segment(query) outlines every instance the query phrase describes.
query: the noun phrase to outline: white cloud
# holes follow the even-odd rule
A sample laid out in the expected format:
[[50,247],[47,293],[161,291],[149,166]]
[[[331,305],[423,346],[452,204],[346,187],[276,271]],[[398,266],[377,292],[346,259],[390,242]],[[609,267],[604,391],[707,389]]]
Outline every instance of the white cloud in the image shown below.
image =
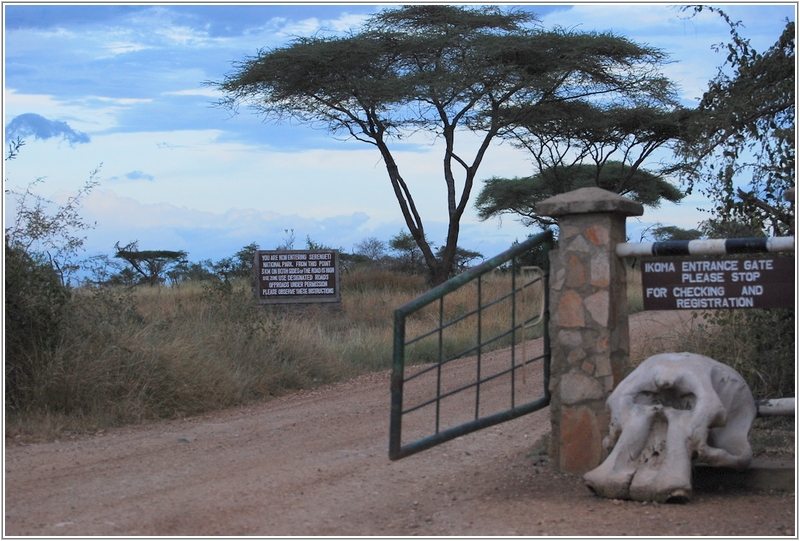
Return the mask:
[[287,24],[281,29],[282,33],[289,36],[302,35],[304,36],[313,35],[321,29],[321,22],[316,18],[309,18],[298,21]]
[[[369,217],[363,213],[315,218],[260,210],[252,208],[232,208],[220,213],[203,211],[188,207],[165,203],[145,204],[131,197],[121,196],[109,189],[96,189],[84,201],[81,213],[87,222],[97,224],[95,229],[88,232],[86,250],[88,254],[110,253],[115,242],[127,243],[137,239],[141,247],[149,249],[171,249],[189,251],[191,260],[210,259],[216,260],[230,255],[253,240],[266,249],[274,248],[283,242],[287,229],[294,229],[299,247],[308,235],[315,241],[348,249],[365,235],[360,231]],[[74,193],[63,191],[54,195],[54,202],[63,204]]]
[[[370,15],[364,14],[351,14],[344,12],[339,17],[330,19],[322,19],[315,17],[311,17],[295,20],[284,17],[274,17],[270,19],[263,25],[249,30],[243,37],[247,43],[251,43],[258,38],[260,46],[269,45],[282,45],[289,39],[300,36],[312,36],[317,34],[340,33],[355,29],[363,24]],[[227,42],[231,44],[243,40],[240,38],[233,38]]]
[[[255,242],[265,249],[274,249],[286,240],[288,230],[293,230],[296,248],[303,248],[307,237],[316,242],[350,251],[359,241],[371,236],[387,241],[405,227],[401,221],[395,220],[367,225],[373,221],[363,212],[316,217],[273,212],[250,208],[232,208],[220,213],[210,212],[168,204],[143,204],[133,198],[120,196],[112,190],[102,189],[94,192],[86,199],[83,214],[88,222],[97,222],[96,228],[88,233],[86,254],[111,253],[115,242],[126,243],[138,239],[141,248],[186,250],[191,261],[206,259],[218,260],[231,255],[248,243]],[[531,231],[509,222],[501,228],[493,223],[483,224],[464,224],[461,245],[481,252],[487,257],[507,249],[514,240],[524,238]],[[437,244],[444,236],[446,224],[432,221],[429,225],[430,236]],[[63,192],[56,195],[56,201],[63,202],[69,193]]]
[[163,38],[167,43],[171,42],[177,45],[185,47],[197,47],[212,44],[215,40],[209,38],[205,32],[199,32],[189,27],[171,26],[167,26],[162,28],[158,28],[154,30],[154,34]]
[[104,49],[114,55],[129,53],[148,49],[152,47],[141,44],[131,42],[117,41],[110,41],[105,44]]
[[[356,143],[342,144],[342,150],[314,149],[294,153],[278,152],[268,147],[219,141],[219,130],[110,134],[95,136],[87,148],[62,148],[50,142],[33,141],[17,160],[7,163],[12,179],[19,180],[47,176],[43,196],[59,190],[74,191],[83,181],[89,168],[102,162],[101,188],[113,190],[116,198],[127,198],[151,210],[141,210],[142,215],[163,217],[165,226],[173,223],[168,213],[152,209],[176,208],[194,209],[194,213],[177,212],[176,216],[193,219],[195,224],[220,223],[217,217],[231,212],[231,226],[272,215],[301,217],[315,224],[322,224],[328,216],[367,216],[359,227],[366,231],[380,229],[391,223],[392,236],[403,227],[402,216],[378,152],[366,145]],[[440,149],[435,146],[422,146],[423,151],[401,151],[396,153],[396,159],[415,199],[432,240],[442,242],[447,215],[445,189],[442,178]],[[482,165],[473,193],[473,199],[481,188],[480,180],[495,176],[508,177],[529,175],[532,171],[530,162],[524,153],[506,144],[491,148]],[[461,223],[487,235],[507,238],[506,245],[524,233],[513,217],[505,217],[499,231],[496,221],[480,223],[471,205]],[[108,216],[121,217],[131,215],[116,202]],[[674,205],[665,205],[666,222],[673,223]],[[51,157],[46,161],[35,160],[28,150]],[[136,177],[153,179],[145,183],[130,177],[131,172],[143,172]],[[477,141],[462,141],[469,147]]]
[[89,32],[57,27],[55,30],[26,28],[9,30],[5,33],[6,47],[6,55],[10,51],[14,56],[21,57],[39,54],[43,47],[51,51],[54,58],[59,59],[81,59],[87,61],[112,58],[118,55],[145,49],[151,47],[137,38],[132,29],[109,26],[103,26],[94,28]]
[[133,98],[115,98],[99,96],[92,96],[90,95],[85,98],[86,101],[95,100],[105,103],[113,104],[121,107],[124,106],[129,106],[141,104],[146,103],[150,103],[154,100],[150,98],[143,98],[139,99]]
[[337,19],[326,21],[326,26],[337,32],[342,32],[359,27],[365,22],[369,15],[359,14],[349,14],[345,13]]
[[89,95],[76,99],[61,99],[51,95],[21,93],[12,88],[6,88],[4,99],[5,126],[14,118],[24,113],[35,113],[48,118],[68,121],[73,128],[89,133],[111,129],[118,126],[118,117],[123,110],[141,103],[147,103],[153,101],[149,99],[123,99]]
[[203,96],[217,99],[222,97],[225,95],[220,91],[211,87],[201,87],[199,88],[193,88],[184,90],[167,92],[162,93],[165,95],[196,96]]

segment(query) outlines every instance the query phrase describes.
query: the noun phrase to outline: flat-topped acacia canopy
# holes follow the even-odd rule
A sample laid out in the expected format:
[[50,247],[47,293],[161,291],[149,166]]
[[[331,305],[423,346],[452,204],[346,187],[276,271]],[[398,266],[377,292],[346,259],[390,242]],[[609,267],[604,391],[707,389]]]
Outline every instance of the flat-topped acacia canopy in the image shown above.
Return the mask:
[[[528,12],[486,7],[419,5],[385,10],[371,17],[360,31],[341,37],[302,37],[234,64],[234,70],[221,81],[208,83],[226,94],[217,104],[235,110],[245,104],[272,121],[294,120],[375,146],[380,153],[408,230],[422,251],[433,283],[443,282],[453,272],[461,219],[466,209],[478,170],[494,139],[507,136],[516,125],[536,118],[537,110],[559,102],[586,101],[671,103],[672,85],[656,70],[665,58],[663,52],[608,33],[582,33],[560,29],[546,31],[535,26],[536,17]],[[448,228],[444,244],[437,253],[426,238],[423,218],[397,161],[393,143],[414,132],[426,132],[441,142]]]

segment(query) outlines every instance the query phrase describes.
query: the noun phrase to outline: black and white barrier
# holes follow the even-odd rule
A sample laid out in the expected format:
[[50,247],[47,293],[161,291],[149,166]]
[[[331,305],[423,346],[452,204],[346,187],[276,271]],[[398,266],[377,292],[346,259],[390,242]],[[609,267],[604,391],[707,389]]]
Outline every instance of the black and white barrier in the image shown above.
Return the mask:
[[789,252],[795,252],[794,236],[789,237],[775,237],[695,240],[689,241],[670,241],[643,243],[622,243],[617,245],[616,250],[617,257],[677,256],[700,255],[714,255],[760,253]]

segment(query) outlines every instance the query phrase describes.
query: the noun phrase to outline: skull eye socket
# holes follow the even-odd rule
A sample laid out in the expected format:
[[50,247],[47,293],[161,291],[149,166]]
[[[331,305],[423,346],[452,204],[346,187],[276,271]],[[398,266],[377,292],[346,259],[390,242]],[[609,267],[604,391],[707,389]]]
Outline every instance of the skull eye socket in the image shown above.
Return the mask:
[[694,409],[696,402],[696,397],[693,393],[687,392],[682,392],[673,388],[664,388],[657,391],[640,391],[634,398],[634,403],[640,405],[646,405],[650,406],[659,405],[668,408],[679,410],[689,411]]

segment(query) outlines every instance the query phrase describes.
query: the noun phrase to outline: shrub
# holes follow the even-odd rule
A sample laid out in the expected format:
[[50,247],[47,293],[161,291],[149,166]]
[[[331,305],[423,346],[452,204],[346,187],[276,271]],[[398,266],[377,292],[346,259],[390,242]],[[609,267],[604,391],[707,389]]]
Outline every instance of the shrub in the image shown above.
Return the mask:
[[49,263],[36,261],[22,249],[9,247],[6,243],[5,252],[5,367],[7,405],[13,408],[26,401],[29,397],[33,380],[39,372],[45,368],[49,354],[59,339],[63,317],[63,309],[70,296],[68,289],[62,285],[60,278]]
[[[7,188],[5,192],[13,211],[10,226],[5,228],[5,352],[6,400],[7,410],[18,408],[27,401],[31,401],[37,378],[50,370],[51,356],[62,333],[65,307],[70,298],[69,276],[78,266],[73,260],[85,241],[77,233],[93,227],[83,221],[79,213],[83,198],[98,184],[96,168],[82,188],[63,205],[57,205],[34,192],[43,179],[34,180],[22,191]],[[13,160],[25,142],[18,139],[10,144],[6,160]]]
[[794,311],[789,309],[754,309],[711,312],[703,315],[705,322],[684,335],[682,339],[684,349],[705,355],[730,365],[743,376],[757,399],[792,397],[795,393],[795,320]]

